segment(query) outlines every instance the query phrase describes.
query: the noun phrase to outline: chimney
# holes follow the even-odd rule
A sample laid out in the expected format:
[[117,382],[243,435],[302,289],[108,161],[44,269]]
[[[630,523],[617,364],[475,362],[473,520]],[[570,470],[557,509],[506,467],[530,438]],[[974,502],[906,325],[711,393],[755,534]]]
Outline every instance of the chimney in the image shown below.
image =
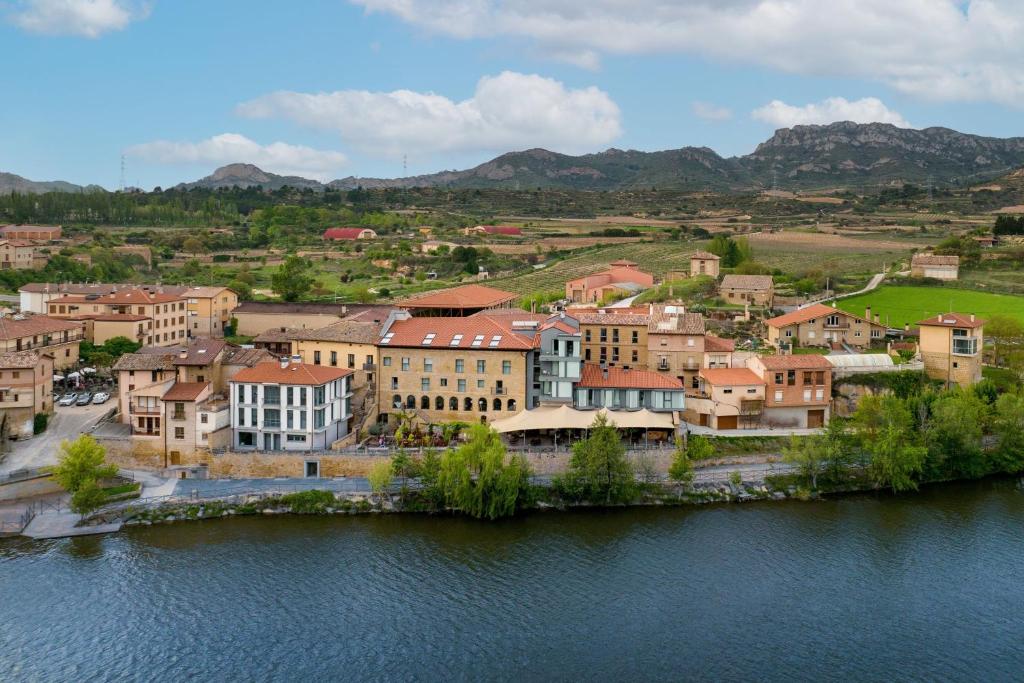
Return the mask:
[[874,317],[874,322],[878,324],[880,324],[880,314],[875,314]]
[[972,323],[975,322],[975,314],[971,313],[973,314],[970,314],[970,320]]
[[909,323],[905,323],[904,328],[904,332],[908,332],[910,331],[910,327]]
[[180,350],[178,355],[179,359],[183,360],[187,359],[188,355],[188,351],[187,349],[183,349],[181,350]]
[[865,320],[869,321],[869,323],[872,319],[872,311],[870,306],[868,306],[865,310]]
[[287,369],[287,368],[289,364],[289,359],[287,356],[283,356],[281,357],[280,358],[280,367],[283,369]]

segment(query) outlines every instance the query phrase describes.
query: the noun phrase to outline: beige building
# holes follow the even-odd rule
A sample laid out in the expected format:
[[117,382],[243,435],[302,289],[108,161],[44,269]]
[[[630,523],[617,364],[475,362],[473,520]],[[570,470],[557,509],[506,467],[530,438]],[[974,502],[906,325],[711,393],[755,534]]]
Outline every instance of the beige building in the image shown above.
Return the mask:
[[705,275],[716,278],[720,275],[720,257],[714,254],[704,251],[698,251],[690,255],[690,276]]
[[[152,292],[140,289],[123,289],[103,295],[67,295],[50,300],[47,304],[48,314],[52,317],[79,320],[90,318],[114,325],[120,330],[126,323],[133,334],[130,338],[148,346],[174,346],[186,339],[186,302],[181,296],[158,291]],[[96,334],[95,323],[91,333]]]
[[807,428],[821,428],[828,422],[831,399],[832,364],[821,355],[813,354],[756,356],[748,360],[748,367],[763,380],[766,387],[763,423],[774,427]]
[[248,301],[239,303],[232,313],[232,317],[237,321],[236,335],[254,337],[268,330],[284,328],[299,329],[319,329],[343,319],[358,315],[362,319],[384,321],[393,308],[388,306],[378,306],[363,304],[333,304],[261,302]]
[[687,397],[684,418],[689,422],[714,429],[726,430],[755,428],[760,426],[765,402],[765,381],[749,368],[702,368],[699,372],[699,389]]
[[982,352],[984,344],[984,322],[972,314],[947,313],[930,317],[917,323],[920,330],[919,349],[926,373],[930,378],[967,387],[982,380]]
[[930,278],[942,280],[958,280],[959,256],[953,255],[938,255],[927,253],[920,253],[913,255],[911,262],[911,276],[917,278]]
[[466,317],[430,317],[398,319],[385,326],[378,344],[380,367],[378,375],[378,401],[382,421],[394,421],[394,415],[405,412],[423,423],[461,422],[488,422],[516,413],[528,407],[529,388],[532,384],[534,337],[536,326],[530,326],[526,334],[515,331],[511,317],[481,315]]
[[45,265],[45,256],[41,255],[37,246],[29,242],[21,240],[3,239],[0,242],[0,269],[7,270],[22,270],[38,268]]
[[376,386],[376,372],[378,368],[378,356],[377,343],[381,336],[382,323],[343,320],[323,328],[312,330],[294,330],[289,333],[292,354],[300,356],[303,362],[308,364],[347,368],[353,371],[350,381],[351,387],[355,390],[367,385]]
[[720,297],[729,304],[757,306],[771,308],[774,300],[774,287],[772,275],[744,275],[728,274],[723,276],[719,289]]
[[650,318],[647,341],[647,367],[651,370],[676,378],[688,389],[698,388],[698,373],[705,364],[705,319],[700,313],[686,313],[681,307],[665,306],[657,308]]
[[0,316],[0,352],[11,352],[36,350],[52,356],[54,368],[59,371],[77,365],[79,358],[79,346],[84,334],[82,325],[71,321],[52,318],[47,316],[18,314],[13,316]]
[[225,327],[230,325],[232,313],[239,304],[237,293],[226,287],[190,287],[180,294],[187,300],[187,336],[192,337],[202,337],[223,338]]
[[0,439],[32,437],[34,430],[34,418],[36,414],[51,414],[53,410],[53,387],[54,359],[49,353],[37,351],[0,352]]
[[648,344],[650,317],[649,313],[639,313],[631,309],[614,309],[610,308],[588,313],[581,310],[571,313],[579,322],[582,339],[583,361],[607,366],[640,369],[646,369],[649,357]]
[[874,342],[881,342],[885,339],[886,327],[879,322],[878,315],[872,319],[870,308],[867,310],[864,319],[835,307],[822,304],[814,304],[766,321],[768,342],[777,348],[792,345],[803,347],[818,347],[844,343],[853,347],[864,348],[869,346]]
[[625,295],[636,294],[652,286],[654,282],[653,276],[638,269],[636,263],[625,260],[611,262],[610,269],[568,281],[565,286],[565,298],[574,303],[597,303],[612,295]]

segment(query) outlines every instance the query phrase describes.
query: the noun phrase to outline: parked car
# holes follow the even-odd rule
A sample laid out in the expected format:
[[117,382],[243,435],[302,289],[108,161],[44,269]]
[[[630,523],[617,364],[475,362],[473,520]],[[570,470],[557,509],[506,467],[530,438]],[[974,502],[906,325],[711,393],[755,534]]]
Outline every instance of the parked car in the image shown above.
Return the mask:
[[102,404],[106,402],[110,397],[109,393],[101,391],[96,393],[93,397],[92,402],[94,404]]
[[77,397],[76,405],[81,406],[89,405],[93,398],[91,393],[87,392],[83,392]]
[[74,405],[78,397],[77,393],[68,393],[62,396],[58,402],[58,406],[69,406]]

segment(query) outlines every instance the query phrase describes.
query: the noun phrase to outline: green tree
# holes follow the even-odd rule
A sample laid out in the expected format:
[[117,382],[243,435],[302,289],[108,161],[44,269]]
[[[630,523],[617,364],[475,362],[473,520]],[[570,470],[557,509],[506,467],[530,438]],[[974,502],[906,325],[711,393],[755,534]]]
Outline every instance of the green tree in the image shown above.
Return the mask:
[[94,482],[116,476],[118,470],[116,466],[105,462],[105,450],[91,435],[83,434],[73,441],[64,440],[61,444],[59,461],[54,470],[54,477],[67,492],[74,493],[90,480]]
[[590,428],[587,438],[575,443],[568,472],[562,482],[564,489],[582,499],[593,501],[602,501],[606,504],[628,501],[634,497],[636,492],[636,480],[625,454],[625,448],[613,423],[609,422],[604,414],[599,414]]
[[865,396],[861,401],[853,418],[856,437],[861,450],[869,459],[870,472],[878,485],[891,487],[894,492],[917,488],[916,480],[923,470],[928,448],[916,444],[914,440],[915,433],[913,417],[905,401],[892,396]]
[[992,457],[992,466],[997,470],[1008,473],[1017,473],[1024,470],[1024,395],[1017,393],[1002,394],[996,401],[994,408],[993,431],[997,438],[997,445]]
[[205,247],[202,241],[194,237],[188,237],[182,243],[182,250],[188,253],[195,255],[205,250]]
[[310,263],[306,259],[296,256],[289,256],[271,276],[271,288],[285,301],[292,302],[298,300],[308,293],[313,284],[313,279],[309,274]]
[[993,343],[994,365],[1011,368],[1019,371],[1019,363],[1015,363],[1016,358],[1012,351],[1021,346],[1024,341],[1024,325],[1016,318],[1003,314],[991,315],[985,323],[985,338]]
[[448,506],[474,517],[492,519],[513,515],[528,497],[530,470],[524,458],[518,454],[508,458],[506,449],[498,434],[485,425],[474,425],[470,430],[469,440],[457,449],[447,451],[442,455],[438,480]]
[[88,478],[79,483],[78,487],[73,493],[70,504],[71,510],[83,518],[103,505],[107,498],[106,494],[98,484],[96,480],[92,478]]
[[949,477],[972,478],[984,475],[987,471],[986,457],[982,447],[983,428],[987,421],[988,407],[974,392],[956,389],[943,393],[932,403],[929,420],[925,434],[928,451],[926,470],[928,477],[933,479]]
[[677,438],[675,443],[676,447],[668,472],[669,478],[687,489],[692,485],[695,475],[692,464],[682,438]]
[[827,463],[824,435],[815,434],[801,438],[794,435],[790,437],[790,442],[783,450],[783,461],[796,466],[801,474],[810,484],[812,490],[818,490],[818,477]]
[[367,476],[372,493],[377,496],[380,500],[384,499],[391,484],[393,475],[392,464],[390,460],[383,460],[374,464],[371,468]]

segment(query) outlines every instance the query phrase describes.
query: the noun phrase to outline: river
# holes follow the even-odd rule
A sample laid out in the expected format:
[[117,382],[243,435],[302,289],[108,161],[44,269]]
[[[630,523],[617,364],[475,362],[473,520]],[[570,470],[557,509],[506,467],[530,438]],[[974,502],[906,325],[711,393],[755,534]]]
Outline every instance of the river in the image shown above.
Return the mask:
[[1007,480],[938,487],[912,496],[860,495],[813,503],[780,502],[686,508],[538,513],[498,523],[422,516],[244,518],[136,528],[115,535],[44,542],[0,540],[0,680],[9,681],[516,680],[542,681],[665,680],[1020,680],[1024,666],[1024,494]]

